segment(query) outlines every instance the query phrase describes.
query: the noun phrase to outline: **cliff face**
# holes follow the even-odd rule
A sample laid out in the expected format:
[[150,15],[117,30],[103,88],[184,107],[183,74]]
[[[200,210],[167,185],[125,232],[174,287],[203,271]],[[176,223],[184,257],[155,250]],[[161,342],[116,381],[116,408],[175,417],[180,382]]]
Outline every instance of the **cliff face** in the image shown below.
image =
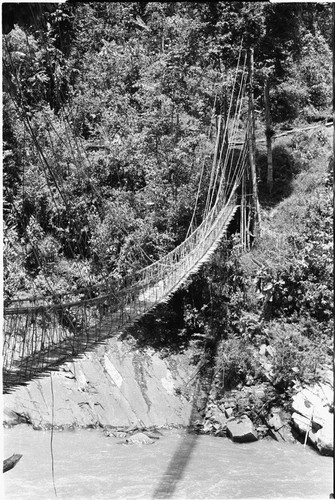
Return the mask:
[[131,343],[113,338],[78,360],[61,366],[60,370],[38,380],[31,381],[28,385],[17,389],[3,397],[4,425],[12,425],[26,420],[38,429],[48,428],[52,423],[58,428],[101,426],[127,426],[134,424],[146,426],[188,425],[192,409],[192,398],[185,397],[185,390],[180,391],[191,378],[194,367],[190,361],[190,353],[171,355],[163,359],[151,349],[138,351]]

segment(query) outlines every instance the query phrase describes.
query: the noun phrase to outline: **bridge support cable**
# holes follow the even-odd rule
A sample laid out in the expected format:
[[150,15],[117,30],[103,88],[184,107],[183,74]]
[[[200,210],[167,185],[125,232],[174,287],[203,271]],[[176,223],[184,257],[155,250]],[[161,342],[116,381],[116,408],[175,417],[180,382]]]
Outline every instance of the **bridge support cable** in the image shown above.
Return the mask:
[[[207,154],[204,154],[204,156],[202,162],[201,170],[198,185],[195,203],[190,223],[186,234],[186,239],[189,235],[196,227],[194,223],[195,221],[196,212],[198,207],[198,203],[202,185],[204,175],[206,159]],[[212,113],[211,120],[207,136],[207,140],[209,143],[211,136],[212,124],[212,120],[215,119],[215,111],[217,99],[217,91],[215,94],[214,102],[212,110]]]
[[[219,185],[219,193],[223,183],[225,175],[226,167],[228,161],[230,149],[229,150],[229,135],[235,136],[236,131],[235,126],[236,120],[236,116],[238,112],[238,106],[239,105],[235,106],[235,111],[232,123],[233,123],[231,127],[231,115],[234,99],[235,90],[237,83],[237,79],[242,53],[242,46],[243,40],[241,40],[237,64],[235,71],[233,83],[227,116],[225,118],[225,123],[224,127],[222,140],[214,185],[216,185],[218,177],[219,171],[219,167],[221,166],[223,153],[226,143],[228,144],[227,150],[225,152],[224,160],[223,165],[221,168],[221,175]],[[237,105],[239,102],[240,94],[243,82],[244,75],[245,71],[245,61],[244,63],[241,81],[237,98]],[[211,195],[208,205],[210,209],[213,200],[214,188],[210,194]]]
[[[234,116],[232,128],[232,132],[228,138],[228,150],[230,154],[227,154],[224,161],[224,167],[225,175],[221,175],[219,190],[222,189],[222,182],[224,182],[226,176],[228,184],[231,177],[235,175],[238,167],[234,162],[234,148],[229,144],[233,143],[238,132],[239,124],[241,118],[243,102],[245,93],[246,92],[247,74],[245,71],[246,65],[246,57],[245,57],[240,87],[238,95],[236,107],[236,111]],[[229,161],[229,166],[228,170],[226,169]]]
[[[243,40],[241,40],[237,64],[235,70],[232,89],[229,104],[228,112],[225,121],[223,131],[218,130],[218,139],[222,132],[222,140],[220,149],[220,153],[218,161],[214,159],[211,174],[211,180],[208,188],[207,195],[206,206],[204,214],[205,217],[210,210],[216,193],[217,196],[217,184],[220,171],[221,176],[219,184],[222,185],[222,181],[226,167],[227,158],[228,158],[229,146],[226,152],[223,165],[220,170],[224,148],[227,141],[229,145],[229,131],[231,118],[230,118],[232,110],[234,99],[235,90],[237,82],[237,77],[240,65],[240,61],[242,53],[242,44]],[[242,87],[245,74],[245,67],[246,61],[245,59],[242,72],[242,76],[237,101],[239,104],[240,92]],[[233,124],[231,132],[231,136],[235,136],[236,130],[235,125],[238,106],[236,106],[234,115]]]

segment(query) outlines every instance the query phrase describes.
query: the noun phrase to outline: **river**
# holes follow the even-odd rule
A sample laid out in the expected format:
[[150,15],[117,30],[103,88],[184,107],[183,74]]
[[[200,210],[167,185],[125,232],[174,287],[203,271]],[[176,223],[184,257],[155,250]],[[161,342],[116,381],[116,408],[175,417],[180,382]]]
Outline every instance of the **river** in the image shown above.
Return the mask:
[[6,500],[47,500],[57,498],[63,500],[91,500],[154,498],[195,499],[266,498],[328,498],[332,490],[332,458],[321,456],[310,448],[304,449],[301,443],[291,444],[265,440],[246,444],[236,444],[227,439],[204,435],[192,435],[183,430],[163,430],[161,438],[152,445],[142,446],[120,444],[121,439],[105,436],[101,430],[78,430],[71,432],[54,432],[52,437],[54,484],[52,477],[51,431],[34,431],[29,425],[20,425],[3,431],[4,458],[16,453],[24,455],[16,467],[4,475],[4,491]]

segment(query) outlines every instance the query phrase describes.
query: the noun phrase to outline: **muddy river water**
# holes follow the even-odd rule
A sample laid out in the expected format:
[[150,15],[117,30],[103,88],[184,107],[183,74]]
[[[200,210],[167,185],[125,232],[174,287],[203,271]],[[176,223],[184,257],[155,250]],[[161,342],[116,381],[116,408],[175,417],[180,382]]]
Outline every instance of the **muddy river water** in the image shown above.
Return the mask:
[[195,499],[266,498],[328,498],[332,490],[332,458],[318,455],[315,451],[299,443],[291,444],[265,440],[247,444],[236,444],[227,439],[204,435],[192,435],[183,430],[163,430],[161,438],[151,445],[144,446],[120,444],[121,439],[105,436],[101,430],[77,430],[73,432],[54,432],[52,440],[50,431],[35,431],[27,425],[21,425],[3,431],[4,458],[18,452],[23,455],[17,466],[3,476],[4,499],[9,500],[47,500],[52,499],[73,500],[91,500],[155,498]]

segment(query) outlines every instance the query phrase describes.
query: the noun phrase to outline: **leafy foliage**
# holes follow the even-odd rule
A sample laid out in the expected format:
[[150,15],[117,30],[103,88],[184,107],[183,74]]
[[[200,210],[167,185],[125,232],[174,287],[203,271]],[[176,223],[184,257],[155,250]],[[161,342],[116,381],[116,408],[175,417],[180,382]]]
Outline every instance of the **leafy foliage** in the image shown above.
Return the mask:
[[260,375],[260,371],[252,345],[245,340],[235,335],[231,335],[228,339],[221,342],[217,355],[216,364],[216,369],[221,381],[221,386],[219,389],[221,393],[244,383],[252,377],[253,380],[257,379]]
[[[242,38],[245,47],[255,48],[255,110],[263,124],[263,92],[265,79],[269,80],[273,123],[289,126],[300,120],[312,121],[323,119],[329,114],[331,97],[331,6],[327,4],[220,2],[103,2],[75,3],[41,7],[32,19],[23,6],[16,7],[18,25],[9,18],[3,39],[4,96],[3,101],[4,277],[5,306],[18,297],[60,295],[78,299],[97,294],[95,286],[109,285],[160,258],[185,238],[192,216],[201,175],[202,181],[194,218],[199,224],[205,204],[212,162],[215,115],[226,113]],[[265,196],[266,158],[261,150],[257,156],[261,199],[270,206],[279,203],[272,215],[263,214],[264,235],[249,255],[241,255],[240,239],[234,234],[221,244],[212,261],[166,304],[131,329],[139,348],[149,345],[165,354],[193,346],[195,364],[214,367],[219,379],[219,397],[229,388],[269,379],[260,363],[259,349],[264,343],[273,347],[272,386],[264,398],[249,402],[256,420],[280,397],[286,398],[295,382],[303,383],[316,380],[331,351],[333,292],[331,197],[332,161],[327,171],[319,168],[329,157],[328,138],[321,130],[311,137],[308,133],[295,134],[289,144],[277,142],[274,149],[274,188],[270,200]],[[3,12],[16,13],[9,7]]]
[[312,121],[329,112],[331,101],[331,74],[329,71],[329,66],[331,59],[331,49],[318,29],[314,34],[306,31],[301,38],[301,48],[298,58],[288,57],[285,63],[286,68],[285,70],[288,75],[285,79],[274,87],[271,92],[271,98],[272,116],[275,122],[287,122],[292,121],[299,117],[305,117],[307,121]]
[[[329,68],[330,52],[326,7],[320,7],[312,17],[307,7],[241,3],[141,3],[96,3],[63,5],[44,13],[40,25],[16,26],[4,38],[4,175],[6,240],[4,266],[6,301],[32,293],[80,293],[83,288],[130,274],[157,259],[183,240],[192,216],[201,171],[204,164],[203,183],[196,212],[196,221],[201,221],[212,157],[213,136],[207,134],[214,115],[225,111],[227,96],[230,92],[242,34],[246,44],[254,46],[256,63],[255,86],[256,109],[260,110],[265,76],[272,82],[272,113],[275,121],[292,121],[302,113],[307,120],[326,114],[330,100]],[[311,199],[302,217],[298,217],[299,230],[289,234],[285,241],[287,265],[264,267],[254,274],[242,268],[237,237],[225,242],[213,260],[179,296],[180,306],[175,302],[164,312],[160,324],[156,315],[142,325],[149,339],[151,329],[159,332],[161,346],[174,331],[172,346],[192,344],[207,347],[212,354],[216,339],[223,341],[215,360],[223,375],[223,386],[245,382],[247,375],[261,377],[248,343],[258,344],[269,337],[265,324],[270,320],[301,321],[304,325],[297,350],[291,349],[290,333],[276,337],[277,364],[278,386],[286,386],[293,376],[295,364],[311,357],[310,345],[320,335],[327,342],[332,311],[330,198],[325,184]],[[309,171],[311,162],[323,156],[320,147],[326,138],[319,135],[315,149],[307,148],[309,137],[294,137],[290,152],[279,144],[274,151],[274,160],[282,166],[275,171],[274,196],[280,199],[294,188],[294,177],[298,171]],[[279,373],[283,358],[289,368],[280,380]],[[259,165],[262,179],[262,160],[259,156]]]

